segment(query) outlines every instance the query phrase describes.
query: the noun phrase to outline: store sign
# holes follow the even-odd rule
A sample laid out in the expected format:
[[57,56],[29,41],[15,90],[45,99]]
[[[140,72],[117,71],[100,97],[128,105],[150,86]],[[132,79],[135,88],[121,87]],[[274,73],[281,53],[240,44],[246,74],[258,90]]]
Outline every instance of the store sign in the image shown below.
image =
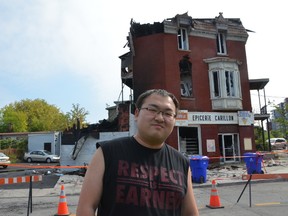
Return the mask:
[[248,111],[238,111],[238,115],[239,123],[240,126],[249,126],[254,124],[254,117],[253,113],[252,113]]
[[188,126],[188,110],[182,110],[178,111],[176,118],[175,126]]
[[176,121],[175,126],[185,126],[199,124],[237,124],[240,126],[249,126],[254,124],[254,114],[248,111],[240,111],[232,113],[212,112],[189,112],[186,110],[180,110],[177,115],[176,117]]
[[238,114],[237,112],[233,113],[229,113],[211,112],[189,112],[186,110],[182,110],[180,111],[179,111],[177,116],[176,119],[176,126],[185,126],[199,124],[238,124]]
[[223,113],[205,112],[190,112],[188,118],[188,122],[192,124],[238,124],[238,118],[237,113]]

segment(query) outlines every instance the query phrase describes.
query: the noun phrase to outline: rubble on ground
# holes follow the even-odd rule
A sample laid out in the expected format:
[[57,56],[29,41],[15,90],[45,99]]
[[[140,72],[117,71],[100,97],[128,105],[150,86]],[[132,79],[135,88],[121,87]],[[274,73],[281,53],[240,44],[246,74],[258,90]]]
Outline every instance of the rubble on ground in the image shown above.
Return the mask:
[[[211,182],[214,178],[220,181],[227,181],[242,180],[242,176],[247,174],[247,168],[245,163],[235,163],[231,164],[213,164],[209,165],[208,169],[207,170],[207,182]],[[285,168],[286,166],[288,170],[288,156],[286,153],[286,157],[277,157],[273,159],[273,158],[264,159],[263,158],[261,167],[262,169],[264,174],[267,173],[277,173],[278,170],[282,170],[284,166]]]

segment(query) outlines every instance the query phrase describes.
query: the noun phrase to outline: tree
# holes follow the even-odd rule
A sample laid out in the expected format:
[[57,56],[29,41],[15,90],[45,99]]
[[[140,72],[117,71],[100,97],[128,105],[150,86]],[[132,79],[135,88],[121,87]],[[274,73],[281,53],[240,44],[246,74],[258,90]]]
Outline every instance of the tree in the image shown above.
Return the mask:
[[4,114],[1,115],[0,124],[0,131],[5,132],[11,132],[15,131],[16,132],[27,131],[28,127],[27,122],[27,116],[25,112],[19,111],[18,112],[14,110],[11,106],[7,106],[6,109],[2,109],[0,112]]
[[69,113],[68,111],[66,114],[66,116],[68,120],[68,125],[69,127],[73,127],[74,124],[76,124],[78,118],[80,123],[80,127],[81,129],[84,125],[86,120],[86,116],[90,113],[84,109],[86,108],[81,107],[78,103],[76,104],[72,104],[72,108]]
[[275,122],[277,126],[277,130],[272,132],[272,134],[277,136],[278,137],[283,137],[288,138],[288,130],[287,132],[288,126],[288,103],[281,103],[278,105],[273,107],[275,108],[274,113],[274,117],[273,121]]
[[[254,126],[254,132],[255,138],[256,150],[258,151],[262,151],[266,149],[267,149],[267,147],[265,141],[267,139],[263,140],[262,132],[262,128],[258,126]],[[264,134],[264,135],[266,139],[267,133]]]
[[0,132],[24,132],[47,131],[55,131],[59,130],[61,131],[67,128],[67,118],[57,107],[53,105],[49,105],[45,100],[41,99],[37,99],[33,100],[26,99],[19,102],[12,103],[8,105],[1,109],[0,114]]

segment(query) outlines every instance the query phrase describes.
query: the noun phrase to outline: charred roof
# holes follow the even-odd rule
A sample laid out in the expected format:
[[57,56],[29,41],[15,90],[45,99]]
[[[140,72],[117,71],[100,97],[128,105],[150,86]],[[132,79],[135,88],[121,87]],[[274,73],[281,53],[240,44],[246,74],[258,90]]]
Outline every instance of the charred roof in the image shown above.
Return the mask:
[[195,34],[210,34],[217,31],[222,30],[226,30],[229,35],[243,38],[245,41],[248,37],[248,32],[253,32],[253,31],[245,29],[241,22],[240,18],[224,18],[223,13],[219,13],[219,15],[214,18],[193,18],[186,13],[182,14],[177,14],[175,17],[166,19],[162,22],[154,22],[153,24],[147,23],[145,24],[135,23],[132,18],[131,22],[130,31],[133,37],[138,37],[150,35],[160,33],[172,33],[177,32],[177,28],[183,27],[188,28],[191,33],[195,32]]

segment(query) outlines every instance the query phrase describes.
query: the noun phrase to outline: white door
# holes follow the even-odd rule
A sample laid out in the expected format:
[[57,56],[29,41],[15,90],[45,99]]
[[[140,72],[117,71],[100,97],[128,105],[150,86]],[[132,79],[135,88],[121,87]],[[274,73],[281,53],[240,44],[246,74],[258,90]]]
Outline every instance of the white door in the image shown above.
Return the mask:
[[223,135],[219,135],[219,140],[220,144],[221,154],[223,157],[223,162],[234,162],[239,161],[239,158],[236,156],[239,156],[239,150],[238,139],[238,135],[236,134],[221,134]]

